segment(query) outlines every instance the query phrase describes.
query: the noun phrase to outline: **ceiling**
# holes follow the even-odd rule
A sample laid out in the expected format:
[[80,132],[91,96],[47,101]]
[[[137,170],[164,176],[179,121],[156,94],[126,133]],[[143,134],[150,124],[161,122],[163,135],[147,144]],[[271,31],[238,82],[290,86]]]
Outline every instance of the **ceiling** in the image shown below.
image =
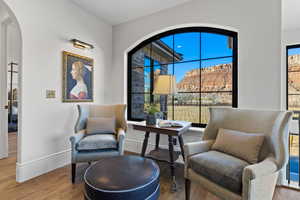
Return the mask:
[[149,15],[162,10],[181,4],[185,3],[192,0],[70,0],[72,1],[89,12],[95,15],[108,23],[112,25],[116,25],[125,22],[136,19],[140,17]]
[[283,30],[291,30],[300,29],[300,20],[299,22],[300,16],[300,1],[298,0],[283,0]]

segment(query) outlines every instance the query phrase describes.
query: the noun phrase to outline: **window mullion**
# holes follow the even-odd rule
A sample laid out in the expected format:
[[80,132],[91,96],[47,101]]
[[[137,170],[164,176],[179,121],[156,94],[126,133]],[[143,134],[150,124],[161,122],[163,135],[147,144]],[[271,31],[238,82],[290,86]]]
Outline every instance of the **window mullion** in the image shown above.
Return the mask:
[[154,69],[153,64],[154,66],[154,61],[152,57],[152,43],[150,46],[150,103],[151,105],[154,101],[153,91],[154,89]]
[[202,52],[201,54],[202,48],[202,43],[201,45],[202,35],[200,31],[199,35],[200,33],[200,38],[199,42],[200,48],[199,55],[200,53],[199,58],[200,58],[199,63],[200,70],[199,77],[200,75],[199,84],[200,88],[199,89],[200,94],[199,95],[199,123],[200,125],[202,121],[201,117],[202,105],[201,97],[202,99],[202,93],[201,93],[202,91],[201,86],[202,88],[201,80],[202,76],[201,78],[202,60],[201,62],[202,56]]
[[[173,43],[172,41],[173,45],[173,53],[172,57],[173,55],[173,59],[172,68],[173,68],[172,71],[173,71],[172,74],[174,77],[175,73],[175,34],[173,34]],[[172,96],[172,120],[176,119],[175,118],[175,111],[174,100],[175,98],[173,94]]]

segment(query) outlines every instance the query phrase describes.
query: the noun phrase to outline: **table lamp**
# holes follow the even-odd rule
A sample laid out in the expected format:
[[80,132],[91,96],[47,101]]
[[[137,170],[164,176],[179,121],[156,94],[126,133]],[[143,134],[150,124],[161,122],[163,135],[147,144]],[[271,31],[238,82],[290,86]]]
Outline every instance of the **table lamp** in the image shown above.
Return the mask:
[[[155,79],[154,83],[154,87],[153,94],[156,95],[173,95],[177,94],[176,79],[174,75],[158,75]],[[167,100],[165,100],[165,110],[161,111],[164,113],[164,118],[167,119]]]

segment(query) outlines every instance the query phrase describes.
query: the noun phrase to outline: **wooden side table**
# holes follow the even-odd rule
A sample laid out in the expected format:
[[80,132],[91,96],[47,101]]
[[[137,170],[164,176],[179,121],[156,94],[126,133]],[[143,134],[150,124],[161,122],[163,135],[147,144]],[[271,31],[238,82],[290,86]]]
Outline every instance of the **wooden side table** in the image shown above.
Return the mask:
[[[143,143],[141,154],[142,157],[145,157],[145,155],[148,143],[149,136],[151,132],[156,134],[156,140],[155,149],[151,151],[147,157],[159,161],[163,161],[169,163],[170,165],[172,181],[172,190],[176,192],[177,188],[175,176],[175,164],[174,162],[178,159],[179,155],[178,152],[174,152],[174,137],[178,137],[179,142],[183,159],[185,158],[183,147],[184,145],[182,135],[188,130],[191,125],[191,122],[181,122],[183,125],[183,127],[176,127],[162,128],[156,125],[146,125],[145,122],[141,122],[143,123],[133,125],[133,129],[146,132],[145,133],[145,137]],[[160,134],[167,135],[168,137],[168,142],[169,148],[168,150],[160,149],[159,146],[160,138]]]

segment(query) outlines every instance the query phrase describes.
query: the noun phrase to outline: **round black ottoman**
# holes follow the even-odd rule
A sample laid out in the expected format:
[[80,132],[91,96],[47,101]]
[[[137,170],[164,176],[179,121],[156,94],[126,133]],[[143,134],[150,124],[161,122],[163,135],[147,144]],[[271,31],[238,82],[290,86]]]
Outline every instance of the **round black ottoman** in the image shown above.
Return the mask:
[[84,176],[85,188],[85,199],[88,200],[157,200],[159,196],[160,192],[159,178],[160,172],[158,165],[153,160],[137,156],[119,156],[115,157],[104,158],[99,161],[87,169]]

